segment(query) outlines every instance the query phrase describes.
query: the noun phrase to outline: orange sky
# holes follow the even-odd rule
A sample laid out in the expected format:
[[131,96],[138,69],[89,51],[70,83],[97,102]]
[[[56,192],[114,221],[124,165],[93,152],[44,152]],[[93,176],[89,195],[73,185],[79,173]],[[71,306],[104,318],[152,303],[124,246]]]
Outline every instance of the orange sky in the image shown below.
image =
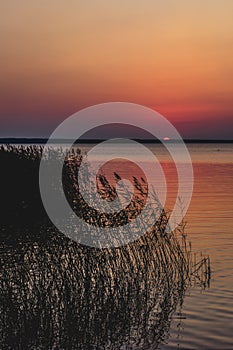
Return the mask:
[[46,136],[66,117],[83,107],[102,102],[113,101],[125,101],[138,103],[154,108],[166,116],[178,129],[184,137],[232,138],[233,116],[233,23],[232,19],[233,7],[233,0],[207,0],[203,1],[171,0],[158,1],[152,0],[143,1],[135,0],[118,1],[44,0],[40,1],[11,0],[0,3],[0,63],[0,117],[1,127],[0,136]]

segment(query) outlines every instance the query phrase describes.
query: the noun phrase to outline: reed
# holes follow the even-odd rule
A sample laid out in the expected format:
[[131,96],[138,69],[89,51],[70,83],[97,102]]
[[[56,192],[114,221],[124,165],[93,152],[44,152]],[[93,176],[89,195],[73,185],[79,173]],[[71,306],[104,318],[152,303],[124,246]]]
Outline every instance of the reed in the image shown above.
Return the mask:
[[[185,225],[184,221],[174,232],[165,232],[169,217],[160,206],[154,193],[155,208],[161,212],[159,218],[153,227],[137,240],[122,247],[111,249],[93,248],[81,245],[60,234],[45,216],[43,209],[35,218],[36,224],[25,222],[26,214],[21,216],[20,222],[10,223],[5,220],[1,227],[0,258],[1,265],[0,276],[0,349],[65,349],[69,350],[84,349],[138,349],[157,348],[168,336],[171,321],[176,309],[182,305],[186,290],[197,283],[203,288],[208,286],[211,274],[209,257],[195,258],[185,233]],[[100,213],[86,204],[79,192],[77,180],[77,172],[83,157],[79,150],[73,150],[66,157],[63,174],[63,184],[67,199],[76,213],[99,230],[103,227],[121,225],[133,220],[143,208],[147,192],[146,182],[142,179],[134,178],[135,193],[131,204],[123,212],[110,214]],[[31,182],[30,189],[34,186],[33,181],[37,181],[38,177],[37,173],[42,152],[42,147],[31,146],[26,147],[3,146],[0,151],[0,164],[9,164],[11,172],[14,166],[14,179],[21,170]],[[14,210],[27,212],[31,202],[37,209],[42,205],[39,195],[19,191],[14,194],[18,198],[12,205]],[[99,174],[98,183],[100,194],[109,201],[116,197],[115,188],[103,174]],[[58,156],[51,151],[47,160]],[[6,176],[8,191],[11,184]],[[24,185],[25,177],[22,177],[21,189]],[[25,204],[24,210],[20,206],[23,200]],[[116,181],[121,178],[115,173]],[[13,203],[14,193],[10,193]]]

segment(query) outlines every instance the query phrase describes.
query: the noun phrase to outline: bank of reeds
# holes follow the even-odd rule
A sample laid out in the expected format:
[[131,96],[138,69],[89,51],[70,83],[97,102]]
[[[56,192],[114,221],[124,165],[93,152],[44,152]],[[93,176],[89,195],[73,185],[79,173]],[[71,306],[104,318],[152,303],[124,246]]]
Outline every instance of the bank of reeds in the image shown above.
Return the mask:
[[[174,232],[166,233],[168,216],[162,209],[159,218],[153,227],[137,240],[122,247],[111,249],[100,249],[83,246],[60,234],[45,216],[42,208],[39,215],[35,215],[36,225],[24,221],[27,216],[22,214],[18,224],[17,214],[15,223],[3,219],[0,248],[1,258],[0,287],[0,349],[64,349],[68,350],[85,349],[139,349],[156,348],[167,338],[172,315],[182,304],[186,289],[196,283],[203,287],[208,285],[210,277],[210,265],[208,257],[197,257],[192,254],[191,245],[187,240],[183,222]],[[66,159],[63,177],[66,196],[75,212],[98,229],[107,225],[119,225],[130,221],[142,210],[147,192],[147,186],[143,179],[134,179],[135,194],[133,203],[127,208],[127,212],[107,215],[94,210],[84,202],[78,190],[76,174],[82,157],[79,151],[73,150]],[[21,188],[29,181],[37,181],[37,175],[42,149],[41,147],[17,147],[10,146],[0,149],[0,164],[9,163],[10,172],[14,167],[14,177],[9,176],[11,182],[22,171],[26,177],[21,176]],[[12,205],[14,210],[26,213],[31,202],[38,209],[41,205],[39,194],[28,193],[21,197],[26,191],[18,191],[16,200]],[[114,186],[108,182],[104,175],[99,176],[99,189],[103,196],[109,200],[115,198],[116,194]],[[14,198],[9,177],[5,176],[6,186],[11,193],[11,202]],[[28,187],[36,189],[38,185],[32,183]],[[120,177],[115,173],[116,181]],[[22,201],[26,205],[21,208]],[[21,166],[26,167],[23,171]]]

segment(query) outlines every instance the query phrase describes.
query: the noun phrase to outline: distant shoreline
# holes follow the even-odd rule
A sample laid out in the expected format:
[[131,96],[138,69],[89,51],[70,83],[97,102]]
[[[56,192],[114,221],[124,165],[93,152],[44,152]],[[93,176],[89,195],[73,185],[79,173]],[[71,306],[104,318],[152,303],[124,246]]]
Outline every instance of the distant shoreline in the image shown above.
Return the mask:
[[[48,140],[47,138],[0,138],[0,144],[46,144]],[[184,139],[183,141],[186,143],[200,143],[204,144],[213,143],[211,144],[220,143],[233,143],[233,140],[218,140],[196,139]],[[79,139],[74,143],[77,144],[96,144],[107,140],[105,139]],[[134,138],[135,141],[143,143],[160,143],[160,141],[156,139],[142,139]],[[64,144],[70,143],[70,140],[62,139],[55,139],[53,143],[55,144],[59,143]],[[178,141],[176,140],[167,140],[164,142],[168,143],[172,143]]]

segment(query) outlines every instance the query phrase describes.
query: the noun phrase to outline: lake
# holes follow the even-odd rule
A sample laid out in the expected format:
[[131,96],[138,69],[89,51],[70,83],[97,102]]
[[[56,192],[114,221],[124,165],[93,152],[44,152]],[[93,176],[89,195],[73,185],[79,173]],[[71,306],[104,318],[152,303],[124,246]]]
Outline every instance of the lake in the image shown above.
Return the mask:
[[[211,260],[212,275],[210,287],[202,291],[199,287],[190,289],[185,298],[182,310],[182,319],[173,320],[167,343],[159,348],[166,350],[171,349],[225,349],[233,349],[233,144],[216,144],[187,144],[193,164],[194,174],[194,188],[190,206],[185,218],[187,223],[186,230],[191,241],[193,251],[209,255]],[[145,144],[156,155],[163,165],[168,184],[168,199],[167,208],[172,208],[172,204],[177,192],[177,176],[171,158],[161,145],[154,144]],[[135,154],[132,147],[131,154],[134,159],[145,161],[140,154]],[[132,175],[129,169],[125,167],[123,172],[128,179]],[[90,147],[82,144],[82,149],[87,151]],[[111,155],[111,148],[107,152]]]
[[194,288],[186,295],[182,312],[185,317],[180,326],[181,330],[178,333],[177,322],[174,322],[171,328],[171,335],[167,346],[160,347],[163,349],[172,349],[178,348],[179,343],[181,349],[223,349],[225,350],[233,348],[233,144],[213,144],[209,145],[199,144],[188,145],[193,162],[194,172],[194,191],[190,207],[186,217],[187,223],[187,232],[192,242],[192,246],[195,251],[201,251],[209,254],[211,259],[212,275],[211,283],[209,289],[202,291]]
[[[2,229],[3,239],[0,246],[2,255],[2,291],[5,302],[1,305],[2,319],[1,331],[4,336],[0,341],[2,348],[7,350],[26,349],[47,350],[58,349],[62,350],[91,349],[172,349],[224,349],[233,349],[233,220],[233,144],[187,144],[192,159],[194,174],[194,185],[190,206],[185,217],[186,226],[185,231],[192,246],[193,254],[198,258],[209,255],[211,263],[211,283],[204,288],[195,282],[186,291],[182,283],[183,261],[178,259],[178,266],[172,266],[180,252],[178,247],[173,258],[168,258],[172,251],[169,241],[163,246],[163,237],[157,246],[154,241],[144,249],[141,244],[133,243],[129,251],[124,249],[100,252],[96,250],[79,247],[58,235],[56,230],[47,223],[43,226],[32,225],[13,228],[9,226]],[[115,170],[124,179],[132,180],[132,176],[144,176],[132,162],[139,161],[148,170],[152,169],[151,160],[141,151],[135,152],[134,146],[128,145],[125,149],[125,154],[129,154],[132,161],[126,164],[120,159],[106,163],[101,169],[109,179],[110,183],[115,181],[113,175]],[[166,177],[167,186],[166,211],[172,210],[178,191],[176,168],[168,152],[159,144],[145,144],[158,159]],[[112,155],[114,150],[109,145],[104,152],[95,156],[94,163]],[[164,250],[169,270],[166,274],[166,265],[156,265],[157,254],[161,254],[159,260],[164,260]],[[81,144],[77,146],[85,153],[94,145]],[[152,176],[154,189],[160,186],[161,179]],[[190,190],[191,178],[186,178],[186,188]],[[5,242],[4,238],[9,233],[14,239]],[[169,281],[168,276],[173,276],[174,280]]]

